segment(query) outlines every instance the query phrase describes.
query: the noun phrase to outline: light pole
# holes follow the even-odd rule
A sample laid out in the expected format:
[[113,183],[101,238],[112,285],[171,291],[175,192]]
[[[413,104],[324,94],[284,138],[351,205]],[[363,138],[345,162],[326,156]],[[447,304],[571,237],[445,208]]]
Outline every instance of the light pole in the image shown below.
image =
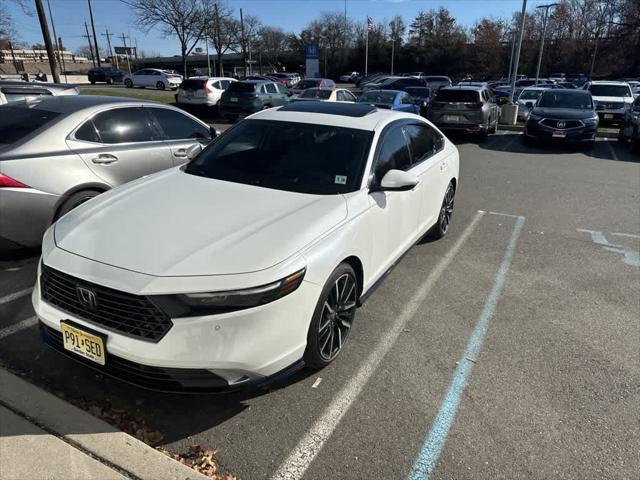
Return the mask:
[[511,80],[511,86],[509,98],[509,101],[512,105],[515,91],[515,85],[517,77],[518,68],[521,48],[523,37],[526,18],[526,12],[527,0],[523,0],[523,4],[521,16],[521,23],[519,31],[519,36],[516,53],[513,70],[513,74]]
[[[603,9],[599,11],[600,15],[599,17],[598,26],[596,30],[596,35],[593,55],[588,79],[591,81],[595,65],[596,57],[599,44],[599,40],[601,33],[602,26],[604,22],[604,19],[606,11],[607,4],[606,3]],[[603,4],[605,0],[596,0],[596,4]],[[607,22],[608,25],[611,22]]]
[[516,32],[517,31],[513,30],[509,32],[509,36],[512,37],[512,41],[510,61],[508,72],[508,81],[507,83],[511,84],[512,70],[513,62],[514,58],[514,54],[516,39]]
[[539,85],[538,84],[540,71],[545,39],[546,34],[547,22],[547,18],[549,9],[558,5],[557,3],[551,3],[553,4],[542,5],[535,7],[538,9],[545,9],[543,20],[543,29],[542,33],[537,66],[536,75],[535,86]]

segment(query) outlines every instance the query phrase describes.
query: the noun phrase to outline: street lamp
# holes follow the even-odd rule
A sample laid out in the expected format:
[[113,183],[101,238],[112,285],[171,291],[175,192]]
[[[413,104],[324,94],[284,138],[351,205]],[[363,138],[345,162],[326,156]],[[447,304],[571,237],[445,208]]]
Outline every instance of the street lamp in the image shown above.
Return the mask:
[[609,24],[612,22],[604,22],[605,14],[607,12],[607,8],[608,4],[605,3],[605,0],[596,0],[596,4],[604,5],[603,9],[598,9],[600,14],[597,22],[598,26],[596,31],[596,35],[593,55],[588,79],[591,81],[594,69],[601,31],[603,23]]
[[543,28],[542,35],[539,52],[536,75],[535,83],[536,87],[538,84],[541,65],[542,58],[547,25],[547,18],[549,9],[558,5],[558,3],[554,3],[550,4],[542,5],[535,7],[538,9],[545,9],[543,20]]

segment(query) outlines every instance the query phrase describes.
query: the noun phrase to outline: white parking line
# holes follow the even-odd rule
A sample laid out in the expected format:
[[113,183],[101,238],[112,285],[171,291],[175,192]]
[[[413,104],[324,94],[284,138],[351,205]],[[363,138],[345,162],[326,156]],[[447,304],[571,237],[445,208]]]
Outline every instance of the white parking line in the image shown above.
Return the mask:
[[616,161],[619,161],[619,159],[612,145],[611,141],[607,141],[604,143],[606,143],[613,157]]
[[640,239],[640,235],[624,233],[613,233],[610,235],[625,237],[633,238],[637,238]]
[[433,287],[473,232],[486,212],[478,211],[471,222],[466,228],[448,252],[443,257],[407,303],[405,308],[396,319],[390,331],[384,334],[378,344],[362,365],[354,377],[348,380],[346,384],[303,437],[298,444],[273,475],[272,480],[300,480],[310,465],[352,404],[373,374],[384,357],[394,344],[410,319],[414,317],[422,304]]
[[20,331],[35,325],[38,323],[38,317],[34,316],[15,324],[0,330],[0,340],[1,340]]
[[12,301],[27,295],[31,293],[33,289],[33,287],[31,287],[26,289],[4,296],[5,297],[0,297],[0,305],[11,302]]

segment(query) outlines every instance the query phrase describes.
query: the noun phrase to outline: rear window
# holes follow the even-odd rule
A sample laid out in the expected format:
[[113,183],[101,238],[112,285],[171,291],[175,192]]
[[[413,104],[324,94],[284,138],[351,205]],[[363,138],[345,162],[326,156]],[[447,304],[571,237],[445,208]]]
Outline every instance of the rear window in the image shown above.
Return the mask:
[[184,80],[180,86],[183,90],[195,90],[204,89],[207,80],[189,79],[188,80]]
[[436,96],[436,100],[441,102],[464,103],[470,103],[479,102],[479,92],[475,91],[467,90],[440,90]]
[[299,96],[302,98],[323,99],[325,100],[330,98],[332,92],[329,90],[313,89],[309,89],[305,91]]
[[61,113],[22,107],[5,106],[0,107],[0,144],[11,144],[20,140],[44,126],[52,122]]
[[370,91],[372,92],[367,92],[360,96],[357,101],[360,103],[389,104],[393,104],[395,99],[396,93],[387,91]]
[[305,89],[319,86],[320,84],[320,80],[302,80],[296,84],[294,88],[299,89]]
[[256,84],[252,83],[236,82],[232,82],[229,86],[227,90],[231,92],[242,93],[251,93],[255,92]]
[[426,87],[408,87],[404,89],[406,92],[415,97],[429,97],[430,91],[430,89]]

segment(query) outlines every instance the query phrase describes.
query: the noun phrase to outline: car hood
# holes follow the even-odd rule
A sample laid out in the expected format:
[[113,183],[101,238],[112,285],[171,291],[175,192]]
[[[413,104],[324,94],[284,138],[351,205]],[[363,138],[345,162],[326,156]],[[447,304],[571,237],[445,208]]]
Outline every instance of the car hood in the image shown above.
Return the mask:
[[531,115],[540,116],[540,117],[556,119],[585,119],[595,117],[595,111],[591,110],[573,109],[547,108],[535,108],[531,111]]
[[246,273],[267,269],[287,259],[343,221],[347,215],[346,201],[342,195],[309,195],[210,179],[187,174],[179,169],[171,169],[134,182],[101,195],[61,218],[55,226],[56,245],[61,249],[106,264],[154,276],[196,276]]

